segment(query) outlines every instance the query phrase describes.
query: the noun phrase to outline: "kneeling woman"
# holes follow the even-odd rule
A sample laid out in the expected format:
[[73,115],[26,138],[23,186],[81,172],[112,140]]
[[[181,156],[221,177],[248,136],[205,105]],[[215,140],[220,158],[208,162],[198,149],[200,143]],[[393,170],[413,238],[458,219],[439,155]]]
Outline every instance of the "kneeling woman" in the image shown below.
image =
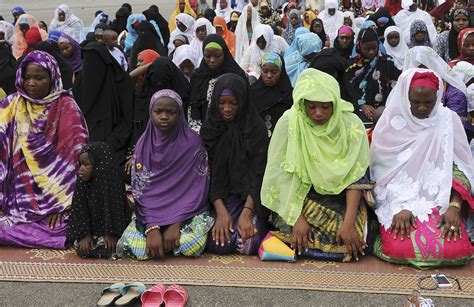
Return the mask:
[[[119,243],[119,251],[124,249],[122,245],[125,241],[131,248],[132,256],[142,260],[157,257],[163,257],[165,253],[172,252],[189,256],[199,256],[204,249],[207,239],[207,234],[213,224],[213,219],[207,215],[208,185],[208,166],[207,155],[202,141],[199,135],[190,128],[185,119],[181,97],[175,92],[171,90],[161,90],[154,94],[150,102],[150,119],[144,132],[136,145],[132,169],[132,191],[136,209],[136,227],[132,223],[126,230]],[[140,233],[136,234],[135,227]]]
[[280,119],[276,126],[270,143],[267,165],[261,191],[262,204],[272,211],[272,221],[277,230],[273,234],[296,249],[299,254],[317,258],[344,261],[348,261],[352,258],[358,259],[358,254],[364,254],[368,224],[366,205],[361,196],[361,190],[370,188],[365,176],[369,163],[369,150],[368,141],[362,122],[353,112],[352,104],[341,99],[338,82],[329,74],[310,68],[302,73],[293,92],[293,106]]
[[232,253],[236,248],[240,252],[246,254],[256,254],[261,241],[266,234],[266,223],[268,215],[260,207],[260,189],[266,162],[268,143],[268,134],[264,123],[258,114],[249,96],[249,85],[237,74],[224,74],[217,79],[213,93],[207,121],[203,124],[200,133],[205,143],[209,156],[211,171],[210,199],[213,203],[216,222],[212,230],[212,238],[208,244],[208,251],[219,254]]
[[423,69],[409,69],[402,74],[373,133],[371,176],[376,182],[377,216],[380,223],[381,238],[375,242],[375,254],[382,259],[390,262],[413,265],[422,269],[443,265],[459,265],[466,264],[472,256],[472,248],[462,222],[463,207],[474,207],[474,201],[471,196],[471,188],[474,181],[474,163],[462,124],[457,114],[442,105],[443,81],[431,71]]

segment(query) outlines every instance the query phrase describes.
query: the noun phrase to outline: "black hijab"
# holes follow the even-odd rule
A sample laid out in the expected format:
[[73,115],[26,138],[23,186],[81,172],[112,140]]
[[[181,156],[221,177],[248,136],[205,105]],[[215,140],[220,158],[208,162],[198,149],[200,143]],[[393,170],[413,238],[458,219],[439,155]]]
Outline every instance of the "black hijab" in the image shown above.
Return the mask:
[[[283,59],[281,59],[282,65],[280,69],[281,73],[278,83],[272,87],[268,87],[263,81],[262,76],[251,86],[250,91],[251,98],[255,105],[257,111],[265,122],[269,131],[273,131],[274,127],[276,123],[283,113],[293,105],[292,93],[293,89],[289,78],[286,71]],[[277,112],[272,112],[269,110],[274,108],[278,108]],[[265,117],[270,116],[270,119]],[[270,123],[271,127],[268,127]]]
[[70,65],[54,47],[52,44],[46,41],[43,41],[36,45],[34,49],[37,50],[44,51],[53,56],[58,63],[60,69],[61,77],[64,89],[71,89],[73,85],[73,74],[74,74],[72,66]]
[[187,107],[189,104],[189,96],[190,86],[188,81],[176,65],[167,57],[159,57],[151,64],[143,81],[140,90],[136,93],[134,109],[134,120],[135,124],[132,139],[132,146],[136,143],[144,131],[149,119],[149,103],[152,97],[157,91],[165,89],[170,89],[178,93],[182,99],[185,112],[187,112]]
[[168,56],[167,49],[162,43],[154,26],[150,22],[144,21],[146,22],[142,22],[138,30],[138,37],[135,42],[132,48],[130,55],[130,61],[129,70],[131,71],[135,69],[137,64],[137,60],[138,54],[142,51],[149,49],[156,51],[161,56]]
[[11,45],[4,41],[0,43],[0,86],[5,92],[8,95],[16,91],[15,83],[16,77],[17,63],[12,53]]
[[[449,57],[450,59],[454,59],[460,56],[461,54],[459,49],[458,48],[457,39],[459,32],[455,30],[453,25],[449,31],[448,40],[448,46]],[[464,9],[455,9],[450,15],[450,20],[452,26],[454,19],[459,15],[462,14],[466,16],[468,20],[469,24],[467,28],[470,28],[472,24],[471,21],[471,17],[469,11],[468,11]]]
[[159,12],[157,8],[153,5],[147,10],[143,11],[143,15],[145,16],[148,21],[155,21],[159,28],[164,41],[164,45],[167,46],[169,42],[170,36],[169,26],[167,21],[164,18]]
[[339,82],[341,98],[346,101],[352,103],[356,111],[358,110],[358,106],[353,89],[346,75],[347,63],[345,59],[340,55],[336,49],[332,48],[327,48],[329,49],[324,49],[315,56],[309,67],[322,71],[329,74],[335,78]]
[[[225,199],[232,193],[238,194],[243,201],[250,194],[252,198],[258,213],[260,206],[260,190],[266,163],[269,138],[266,127],[256,110],[249,94],[249,84],[236,74],[224,74],[217,79],[212,97],[208,118],[203,125],[200,132],[208,152],[211,171],[210,197],[212,202],[218,199]],[[218,110],[219,99],[224,89],[231,91],[237,100],[238,108],[236,118],[231,122],[225,122]]]
[[[389,10],[385,7],[379,7],[376,12],[369,17],[368,20],[370,20],[374,22],[377,26],[376,30],[379,38],[383,43],[384,39],[384,33],[386,29],[390,26],[395,26],[395,23],[390,14]],[[381,18],[384,17],[388,18],[388,22],[382,27],[379,27],[377,20]]]
[[207,9],[204,13],[204,17],[210,21],[212,24],[213,22],[213,21],[216,16],[216,15],[215,11],[209,8],[210,9]]
[[119,34],[126,30],[127,22],[127,20],[130,14],[130,12],[127,8],[123,7],[122,7],[116,11],[116,17],[115,21],[114,19],[110,28],[115,31]]
[[90,180],[86,182],[79,178],[75,187],[72,202],[71,212],[67,235],[67,240],[71,245],[74,241],[83,239],[88,234],[99,237],[108,235],[120,238],[123,232],[130,222],[132,213],[129,207],[125,192],[125,187],[121,175],[121,170],[114,160],[112,151],[107,144],[100,142],[93,142],[84,147],[80,154],[87,153],[93,165],[92,175]]
[[234,59],[228,48],[226,43],[222,37],[216,34],[211,34],[206,37],[203,42],[203,54],[205,48],[209,43],[214,42],[221,45],[224,56],[224,60],[222,66],[216,70],[210,70],[203,59],[200,64],[200,65],[193,73],[191,77],[190,103],[191,107],[191,117],[196,120],[201,120],[205,119],[203,114],[207,114],[207,108],[208,104],[207,95],[210,80],[218,77],[226,73],[231,73],[239,75],[248,84],[248,80],[246,74]]
[[128,10],[131,15],[133,11],[132,10],[132,6],[128,3],[123,3],[121,7],[128,9]]
[[[323,48],[327,39],[327,35],[324,28],[324,24],[322,20],[318,18],[315,18],[311,23],[310,28],[310,32],[317,34],[321,40],[322,44]],[[321,24],[322,28],[322,32],[320,33],[318,33],[314,32],[313,27],[315,22],[319,22]]]

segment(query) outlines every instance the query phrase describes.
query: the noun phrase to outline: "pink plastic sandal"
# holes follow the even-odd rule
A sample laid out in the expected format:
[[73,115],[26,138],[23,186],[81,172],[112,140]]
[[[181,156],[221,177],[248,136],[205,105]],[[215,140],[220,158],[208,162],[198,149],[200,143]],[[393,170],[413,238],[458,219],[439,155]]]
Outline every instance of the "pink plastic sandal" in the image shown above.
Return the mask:
[[184,307],[186,304],[188,300],[189,296],[185,289],[182,286],[178,285],[171,285],[165,292],[163,298],[164,298],[165,306],[174,307]]
[[141,297],[142,305],[142,307],[158,307],[162,305],[164,301],[163,299],[166,288],[165,286],[160,284],[161,285],[156,285],[144,291]]

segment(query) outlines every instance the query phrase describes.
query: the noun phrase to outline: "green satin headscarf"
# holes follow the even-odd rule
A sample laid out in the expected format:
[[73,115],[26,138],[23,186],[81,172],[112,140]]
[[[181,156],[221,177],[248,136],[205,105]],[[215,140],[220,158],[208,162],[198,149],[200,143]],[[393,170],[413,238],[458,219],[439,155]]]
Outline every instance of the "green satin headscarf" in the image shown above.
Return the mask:
[[[269,147],[267,164],[261,191],[262,205],[275,212],[290,225],[294,225],[302,210],[304,200],[312,185],[318,194],[327,195],[338,195],[350,185],[363,177],[370,163],[370,158],[368,140],[363,123],[353,112],[352,104],[341,99],[339,85],[337,81],[330,75],[309,67],[300,75],[293,92],[293,99],[294,103],[291,109],[285,112],[276,125]],[[307,115],[304,104],[305,100],[321,102],[333,102],[333,113],[330,119],[323,125],[315,125]]]

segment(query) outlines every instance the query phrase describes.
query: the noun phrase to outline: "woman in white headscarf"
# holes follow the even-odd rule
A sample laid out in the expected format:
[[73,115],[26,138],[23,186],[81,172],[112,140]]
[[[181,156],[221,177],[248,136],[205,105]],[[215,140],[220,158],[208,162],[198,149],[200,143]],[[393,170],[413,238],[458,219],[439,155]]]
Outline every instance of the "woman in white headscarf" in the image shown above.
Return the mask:
[[10,45],[13,44],[13,39],[15,32],[15,27],[10,23],[6,21],[0,21],[0,32],[3,32],[4,34],[3,36],[3,40],[7,41]]
[[74,39],[79,42],[81,41],[81,33],[83,29],[83,22],[76,16],[72,12],[68,5],[62,4],[57,7],[49,28],[51,30],[55,29],[60,31],[69,35]]
[[335,38],[337,37],[337,33],[340,28],[344,23],[344,13],[338,10],[338,0],[325,0],[325,8],[318,16],[323,22],[324,28],[326,33],[330,39],[330,46],[332,47],[334,43]]
[[437,32],[432,20],[432,17],[426,12],[418,8],[416,4],[411,0],[402,0],[402,9],[397,15],[393,17],[395,24],[400,28],[403,33],[404,38],[406,42],[410,42],[410,32],[411,24],[416,20],[421,20],[426,24],[428,31],[429,36],[432,41],[435,41],[437,37]]
[[175,49],[172,61],[181,71],[189,82],[191,77],[191,76],[195,69],[199,66],[200,62],[196,56],[194,51],[190,45],[182,45]]
[[235,57],[234,57],[237,63],[240,63],[243,57],[245,52],[250,46],[252,38],[253,33],[258,25],[260,25],[259,15],[257,10],[251,4],[247,4],[249,5],[245,6],[240,17],[239,18],[235,32],[236,42]]
[[265,25],[261,24],[256,27],[253,33],[252,42],[251,46],[247,49],[244,55],[240,64],[241,68],[248,73],[250,73],[258,79],[260,76],[261,69],[260,66],[260,61],[263,56],[268,52],[280,52],[276,50],[276,46],[274,43],[274,34],[273,30],[269,25]]
[[391,56],[393,60],[395,65],[399,70],[403,69],[404,62],[409,50],[401,32],[400,28],[394,26],[390,26],[385,30],[384,35],[385,40],[384,41],[384,45],[387,55]]
[[191,43],[193,39],[195,31],[194,30],[194,25],[195,21],[193,17],[185,13],[180,13],[175,17],[176,27],[171,33],[169,42],[168,47],[168,53],[170,54],[174,51],[175,47],[174,42],[174,38],[179,35],[183,35],[187,38],[189,43]]
[[211,34],[215,34],[216,33],[215,29],[209,20],[205,18],[198,18],[194,24],[194,33],[192,42],[190,44],[193,52],[197,58],[199,63],[202,59],[203,55],[202,48],[202,44],[205,37]]
[[224,18],[226,22],[230,22],[230,16],[233,10],[232,8],[229,0],[218,0],[215,11],[217,17],[218,16],[224,17]]
[[375,255],[386,261],[401,264],[410,264],[423,269],[447,265],[463,265],[470,261],[473,251],[463,223],[462,208],[474,208],[474,200],[472,196],[472,187],[474,183],[474,162],[463,126],[457,114],[442,105],[443,81],[438,75],[430,70],[416,68],[407,70],[401,75],[386,104],[386,108],[374,129],[371,147],[371,179],[375,181],[376,209],[381,236],[377,239],[374,249]]

